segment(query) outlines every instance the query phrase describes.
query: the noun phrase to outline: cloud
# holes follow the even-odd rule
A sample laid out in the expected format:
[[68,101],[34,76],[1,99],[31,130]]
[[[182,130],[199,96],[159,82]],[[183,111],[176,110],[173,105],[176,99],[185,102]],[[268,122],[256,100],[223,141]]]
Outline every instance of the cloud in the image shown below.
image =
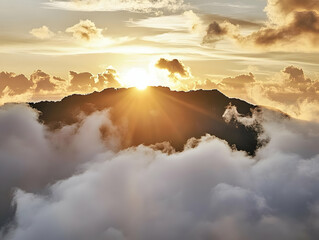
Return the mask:
[[319,102],[319,80],[314,81],[306,77],[302,69],[294,66],[289,66],[282,70],[282,72],[278,75],[271,82],[263,84],[259,84],[255,89],[256,93],[256,100],[260,102],[260,104],[267,102],[267,105],[271,105],[275,104],[275,106],[288,113],[296,117],[303,117],[304,119],[315,120],[319,114],[319,108],[318,110]]
[[36,70],[30,77],[30,80],[34,83],[36,84],[35,92],[46,91],[54,91],[57,86],[57,85],[51,82],[51,78],[49,74],[47,74],[40,70]]
[[217,89],[232,97],[238,97],[260,105],[274,107],[283,111],[294,117],[313,121],[317,121],[319,114],[319,81],[308,78],[302,69],[294,66],[288,66],[279,73],[269,77],[268,81],[262,81],[257,78],[251,73],[222,79],[223,80],[215,80],[195,81],[193,88],[196,89]]
[[156,16],[135,20],[130,20],[127,22],[129,27],[140,27],[156,29],[161,29],[181,32],[184,31],[188,31],[186,32],[192,31],[190,32],[195,31],[200,27],[202,26],[202,21],[198,15],[191,10],[187,11],[183,13],[178,15]]
[[256,48],[271,50],[277,50],[281,51],[285,50],[296,51],[306,51],[317,50],[319,38],[319,13],[318,2],[310,0],[305,1],[287,0],[282,1],[274,0],[268,0],[267,6],[265,9],[268,16],[268,22],[265,26],[254,32],[247,35],[239,34],[238,27],[228,22],[221,23],[213,22],[208,29],[207,34],[203,39],[203,43],[210,43],[228,37],[234,40],[242,46],[248,48]]
[[251,73],[247,74],[244,74],[233,77],[228,77],[223,79],[219,81],[216,81],[208,79],[204,80],[205,81],[198,80],[194,82],[193,87],[195,89],[217,89],[231,96],[241,97],[244,99],[248,99],[247,95],[249,91],[250,88],[256,84],[255,76]]
[[[45,237],[50,240],[95,239],[186,239],[270,239],[318,239],[319,233],[319,192],[318,181],[319,173],[318,156],[319,126],[315,123],[287,119],[268,111],[264,111],[262,123],[270,142],[259,150],[254,158],[248,156],[243,152],[234,151],[224,142],[211,136],[203,137],[195,148],[191,148],[179,153],[167,154],[142,146],[114,153],[106,144],[112,142],[113,136],[102,142],[99,127],[106,122],[108,128],[115,130],[107,119],[107,115],[98,112],[88,118],[78,131],[67,125],[58,135],[50,132],[36,121],[36,114],[27,108],[15,106],[0,110],[0,126],[3,130],[0,139],[5,145],[0,144],[0,164],[7,164],[12,168],[0,168],[5,174],[0,174],[6,187],[18,187],[14,195],[16,210],[13,223],[1,237],[5,240],[36,240]],[[51,175],[65,169],[65,164],[76,164],[73,174],[69,172],[61,179],[56,176],[49,178],[47,174]],[[6,178],[18,176],[25,181],[18,181],[21,185],[10,182]],[[27,186],[31,183],[39,184],[38,178],[42,182],[37,191]],[[29,175],[17,175],[18,171],[28,171]],[[50,164],[59,166],[53,169]]]
[[297,12],[310,11],[319,11],[319,4],[317,1],[309,0],[301,1],[303,2],[296,0],[284,0],[280,1],[276,0],[268,0],[268,2],[266,8],[267,13],[269,17],[272,22],[276,22],[281,19],[286,19],[290,17],[289,15]]
[[58,100],[68,95],[75,93],[89,93],[95,91],[100,91],[106,88],[118,88],[122,87],[119,75],[115,69],[111,66],[103,72],[95,75],[89,72],[82,72],[78,73],[73,71],[69,71],[70,80],[65,80],[59,77],[51,75],[40,70],[37,70],[32,73],[29,78],[22,74],[19,75],[14,73],[4,72],[0,72],[0,106],[6,103],[17,102],[41,101],[46,100]]
[[240,98],[258,105],[262,105],[278,109],[294,117],[306,120],[318,121],[319,113],[319,79],[314,80],[307,77],[302,69],[295,66],[288,66],[278,73],[268,76],[268,80],[261,80],[252,73],[246,74],[242,74],[237,76],[220,79],[207,79],[203,80],[199,79],[195,79],[190,83],[184,83],[180,81],[178,85],[179,85],[187,89],[217,89],[219,90],[228,96],[233,97]]
[[234,120],[246,126],[247,127],[255,127],[262,121],[262,117],[261,110],[262,109],[258,108],[255,110],[254,111],[252,117],[248,117],[241,114],[237,112],[237,107],[232,105],[229,105],[226,109],[223,115],[225,122],[229,123],[233,120]]
[[189,70],[185,67],[183,63],[181,63],[178,59],[168,60],[164,58],[161,58],[156,64],[155,66],[160,69],[164,69],[167,70],[172,78],[176,76],[177,73],[181,78],[186,78],[190,76],[190,74]]
[[284,46],[284,44],[292,45],[291,42],[292,40],[298,47],[298,44],[300,48],[302,43],[307,44],[306,47],[315,49],[319,40],[317,36],[318,36],[319,32],[319,14],[315,11],[305,11],[301,12],[294,12],[292,19],[285,24],[276,28],[270,27],[265,27],[258,31],[247,37],[239,37],[238,39],[245,44],[246,43],[253,42],[256,46],[267,47],[269,46],[280,47]]
[[3,95],[4,91],[8,93],[8,95],[12,96],[13,95],[17,95],[25,93],[27,90],[33,86],[33,82],[29,80],[23,75],[17,75],[13,73],[4,72],[0,72],[0,96]]
[[105,72],[99,74],[95,77],[96,81],[96,85],[100,90],[106,88],[120,88],[122,85],[120,83],[119,77],[115,69],[111,68],[107,68]]
[[47,100],[57,100],[62,97],[66,94],[66,82],[61,79],[53,78],[48,74],[40,70],[37,70],[31,74],[29,78],[22,74],[9,73],[5,72],[0,73],[0,106],[6,103],[15,102],[21,102]]
[[230,36],[238,32],[238,26],[236,26],[227,21],[225,21],[222,23],[220,23],[220,24],[215,21],[209,25],[205,35],[203,39],[203,44],[209,44],[214,43],[222,39],[226,35],[230,35]]
[[93,87],[95,83],[93,74],[92,74],[88,72],[77,73],[73,71],[70,71],[70,83],[69,90],[74,91],[79,91],[86,92]]
[[251,73],[247,74],[249,75],[245,75],[245,74],[234,77],[232,77],[224,78],[220,83],[229,88],[237,89],[239,88],[243,89],[248,86],[247,85],[247,84],[251,84],[255,82],[255,78],[253,74]]
[[119,77],[115,69],[111,68],[107,68],[105,72],[101,73],[98,73],[96,76],[91,73],[87,72],[77,73],[73,71],[70,71],[70,84],[68,88],[68,90],[74,92],[87,93],[91,91],[98,90],[102,90],[106,88],[119,88],[122,86],[120,82]]
[[[91,155],[102,151],[106,153],[103,149],[108,148],[109,150],[116,149],[116,134],[113,134],[113,127],[108,119],[108,111],[97,112],[85,118],[79,117],[79,121],[77,124],[66,126],[58,131],[53,132],[49,132],[46,127],[38,122],[38,113],[24,105],[13,104],[0,107],[0,129],[1,133],[0,140],[0,179],[2,183],[0,187],[0,223],[1,227],[9,220],[12,213],[10,203],[14,189],[18,187],[34,193],[42,190],[48,184],[60,179],[72,176],[74,174],[77,165],[90,159]],[[100,126],[108,128],[110,134],[112,134],[112,141],[108,141],[106,146],[100,138]]]
[[290,67],[286,67],[282,72],[288,75],[288,79],[285,79],[287,86],[295,88],[299,88],[300,90],[304,89],[307,85],[311,85],[312,83],[311,79],[305,77],[304,72],[301,68],[299,68],[292,66],[288,66]]
[[80,20],[80,22],[71,27],[67,28],[66,31],[68,33],[72,33],[74,38],[81,40],[89,41],[94,39],[98,39],[103,37],[102,33],[103,29],[97,28],[95,25],[95,23],[89,20]]
[[33,36],[42,40],[48,39],[52,38],[55,34],[46,26],[43,26],[39,28],[35,28],[30,31],[30,34],[34,35]]
[[185,9],[186,5],[183,0],[159,0],[155,1],[151,0],[141,0],[143,1],[135,0],[130,1],[122,0],[77,0],[59,1],[53,0],[44,4],[47,6],[54,8],[73,11],[126,11],[142,13],[160,13],[164,11],[174,12],[181,9]]

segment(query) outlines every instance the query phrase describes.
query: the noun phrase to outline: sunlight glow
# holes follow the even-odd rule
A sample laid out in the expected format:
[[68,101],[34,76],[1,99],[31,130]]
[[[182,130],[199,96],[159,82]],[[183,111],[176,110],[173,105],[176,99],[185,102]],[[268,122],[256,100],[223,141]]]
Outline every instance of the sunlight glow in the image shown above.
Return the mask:
[[135,87],[140,90],[144,90],[145,89],[149,86],[152,85],[152,78],[148,72],[142,68],[131,68],[126,74],[123,79],[125,86],[130,87]]

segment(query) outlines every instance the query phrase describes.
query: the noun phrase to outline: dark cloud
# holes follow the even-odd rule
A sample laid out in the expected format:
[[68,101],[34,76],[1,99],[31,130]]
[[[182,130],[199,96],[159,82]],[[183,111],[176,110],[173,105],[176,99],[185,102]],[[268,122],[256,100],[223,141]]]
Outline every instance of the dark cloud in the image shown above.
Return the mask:
[[267,9],[267,13],[272,17],[276,16],[281,15],[285,18],[289,13],[293,13],[297,11],[319,11],[319,5],[318,1],[314,0],[306,0],[302,1],[296,0],[268,0],[268,4],[266,8]]
[[53,101],[75,92],[82,93],[87,93],[98,90],[102,90],[106,88],[119,88],[122,86],[120,82],[119,77],[115,69],[109,68],[102,73],[98,73],[97,75],[87,72],[78,73],[71,70],[69,74],[70,78],[68,81],[57,76],[52,76],[39,69],[31,74],[29,79],[23,74],[18,75],[14,73],[4,72],[0,72],[0,96],[4,96],[0,101],[0,105],[10,102],[20,102],[35,101],[48,100],[51,96]]
[[227,35],[233,31],[234,27],[234,25],[233,25],[228,22],[219,23],[215,21],[214,22],[210,24],[207,30],[206,34],[203,39],[203,44],[215,43],[216,42],[220,40],[226,35]]
[[71,91],[80,92],[84,92],[86,93],[95,90],[102,90],[106,88],[119,88],[122,86],[119,81],[119,77],[115,69],[108,68],[105,72],[97,74],[96,76],[88,72],[77,73],[72,71],[70,71],[70,78],[71,76],[69,90]]
[[180,76],[185,78],[190,76],[190,74],[188,70],[184,65],[185,64],[181,63],[178,59],[169,60],[162,58],[156,63],[156,65],[155,66],[160,69],[165,69],[169,71],[171,76],[173,77],[177,74],[181,75]]
[[227,21],[222,23],[213,22],[209,27],[206,35],[203,39],[203,43],[212,43],[227,37],[233,39],[243,46],[248,48],[253,47],[268,48],[282,50],[288,49],[293,50],[301,49],[303,51],[311,49],[317,49],[319,38],[319,10],[317,1],[309,0],[305,1],[291,0],[277,1],[279,0],[268,0],[266,11],[269,18],[269,22],[258,30],[248,35],[243,35],[239,33],[237,26]]
[[312,83],[311,79],[305,77],[304,72],[301,68],[299,68],[292,66],[288,66],[290,67],[286,67],[282,72],[288,74],[288,79],[285,80],[289,87],[296,87],[300,86],[302,88]]
[[[319,153],[317,144],[319,140],[319,124],[286,119],[269,111],[263,111],[262,123],[265,131],[260,137],[269,136],[269,143],[258,151],[255,157],[249,157],[243,152],[233,150],[224,142],[211,136],[204,137],[195,144],[195,148],[189,148],[182,152],[168,155],[143,146],[114,153],[105,144],[114,141],[114,136],[102,142],[99,129],[102,124],[109,123],[107,112],[97,113],[85,120],[76,132],[72,126],[67,126],[59,133],[49,133],[36,119],[36,114],[28,108],[16,107],[0,110],[0,125],[2,129],[0,149],[1,178],[3,179],[1,187],[18,187],[14,195],[14,201],[17,207],[14,222],[2,236],[3,240],[39,240],[45,238],[49,240],[126,239],[134,240],[163,239],[233,239],[237,240],[254,239],[264,240],[269,239],[295,240],[300,239],[316,240],[319,236],[319,183]],[[68,173],[58,183],[49,175],[64,169],[66,163],[77,163],[72,175]],[[31,183],[39,184],[38,178],[44,178],[48,184],[40,187],[41,191],[33,191],[25,186]],[[233,108],[233,117],[238,118],[238,122],[246,123]],[[20,185],[7,179],[18,177]],[[58,161],[56,170],[51,167],[52,162]],[[106,125],[110,130],[115,129],[110,125]],[[19,136],[19,141],[15,141],[15,136]],[[27,170],[30,175],[24,175]]]
[[302,12],[297,12],[293,13],[293,20],[281,26],[275,28],[269,27],[263,28],[247,37],[238,36],[237,39],[243,43],[251,41],[257,45],[262,46],[269,46],[279,44],[289,43],[293,40],[298,41],[296,40],[304,39],[311,42],[310,43],[314,48],[319,40],[318,38],[319,30],[319,16],[317,12],[313,11],[304,11]]
[[30,80],[36,84],[35,92],[40,92],[41,90],[46,91],[54,91],[57,86],[57,85],[51,82],[51,76],[48,74],[47,74],[40,70],[36,70],[30,77]]
[[17,75],[13,73],[4,72],[0,72],[0,96],[2,95],[5,89],[7,89],[9,96],[22,94],[26,92],[33,86],[33,82],[29,80],[23,75]]
[[61,82],[64,82],[65,80],[59,77],[55,76],[53,76],[53,79]]
[[72,91],[78,91],[85,92],[90,91],[95,84],[94,78],[93,74],[92,74],[88,72],[77,73],[73,71],[70,71],[70,83],[69,90]]

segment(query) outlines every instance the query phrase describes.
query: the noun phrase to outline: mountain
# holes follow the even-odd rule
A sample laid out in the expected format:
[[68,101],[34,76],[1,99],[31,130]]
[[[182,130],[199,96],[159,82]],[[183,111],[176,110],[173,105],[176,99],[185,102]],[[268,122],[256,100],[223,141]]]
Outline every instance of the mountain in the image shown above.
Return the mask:
[[[148,87],[147,90],[141,91],[134,88],[122,89],[106,89],[100,92],[96,92],[85,95],[71,95],[57,102],[47,102],[30,103],[30,106],[40,111],[40,120],[51,129],[57,129],[67,125],[73,124],[79,121],[78,115],[81,113],[89,114],[95,111],[109,109],[112,122],[121,129],[123,138],[122,145],[123,148],[140,145],[140,144],[151,145],[164,142],[169,142],[178,151],[183,150],[184,146],[188,139],[193,138],[199,138],[207,134],[213,135],[228,142],[230,146],[234,146],[239,150],[243,150],[250,154],[254,154],[258,144],[256,130],[244,126],[234,121],[226,123],[222,116],[229,104],[236,106],[239,113],[245,115],[251,116],[252,110],[257,107],[241,100],[227,97],[217,90],[199,90],[186,92],[178,91],[172,91],[168,88],[162,87]],[[102,136],[107,129],[101,129]]]

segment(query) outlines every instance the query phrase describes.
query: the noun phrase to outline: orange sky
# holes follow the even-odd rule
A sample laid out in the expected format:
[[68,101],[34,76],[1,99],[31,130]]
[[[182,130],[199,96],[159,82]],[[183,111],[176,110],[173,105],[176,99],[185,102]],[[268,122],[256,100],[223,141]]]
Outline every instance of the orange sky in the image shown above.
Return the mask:
[[230,96],[242,98],[253,103],[276,107],[298,118],[307,119],[317,118],[318,108],[319,18],[319,6],[315,1],[275,0],[214,1],[202,0],[159,0],[154,4],[150,1],[93,0],[63,1],[33,0],[23,3],[17,0],[0,2],[0,24],[2,30],[0,36],[0,57],[1,67],[0,84],[1,104],[14,101],[35,101],[47,99],[58,99],[73,92],[84,93],[109,87],[128,87],[137,86],[142,89],[147,85],[165,85],[177,90],[210,89],[217,88]]

